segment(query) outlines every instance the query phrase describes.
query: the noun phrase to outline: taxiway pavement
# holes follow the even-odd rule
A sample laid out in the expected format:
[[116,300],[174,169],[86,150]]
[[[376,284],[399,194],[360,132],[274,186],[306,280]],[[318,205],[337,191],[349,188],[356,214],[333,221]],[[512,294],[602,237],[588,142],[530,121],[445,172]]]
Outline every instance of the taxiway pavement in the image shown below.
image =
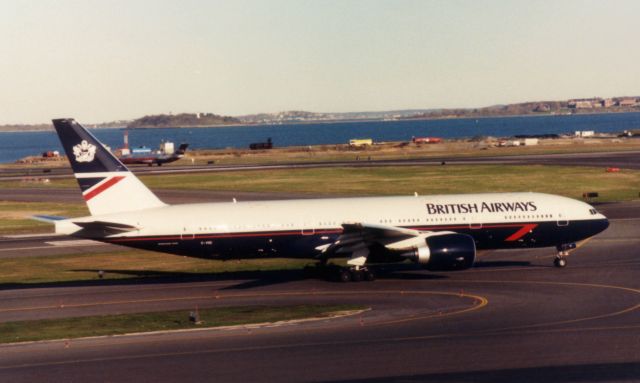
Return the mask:
[[640,264],[637,251],[640,219],[634,217],[638,203],[599,205],[611,219],[611,227],[573,252],[565,269],[552,268],[553,248],[518,251],[494,251],[485,253],[474,268],[463,272],[432,273],[415,269],[390,269],[383,271],[377,281],[344,284],[306,277],[300,272],[270,272],[133,280],[0,288],[0,321],[6,321],[174,309],[184,309],[186,314],[195,307],[266,304],[315,303],[356,303],[372,309],[357,316],[278,326],[244,327],[233,330],[210,330],[17,344],[0,346],[0,381],[20,382],[97,380],[125,382],[226,381],[347,381],[514,382],[634,381],[640,378]]

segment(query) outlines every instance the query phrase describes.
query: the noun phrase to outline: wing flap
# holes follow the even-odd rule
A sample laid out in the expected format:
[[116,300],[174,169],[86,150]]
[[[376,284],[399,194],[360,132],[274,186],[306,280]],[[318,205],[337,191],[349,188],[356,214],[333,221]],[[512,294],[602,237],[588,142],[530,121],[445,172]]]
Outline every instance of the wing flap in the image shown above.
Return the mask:
[[418,237],[422,232],[415,230],[386,225],[359,223],[342,223],[343,232],[334,243],[317,248],[324,255],[349,253],[354,254],[367,248],[374,243],[379,243],[386,246],[387,244]]

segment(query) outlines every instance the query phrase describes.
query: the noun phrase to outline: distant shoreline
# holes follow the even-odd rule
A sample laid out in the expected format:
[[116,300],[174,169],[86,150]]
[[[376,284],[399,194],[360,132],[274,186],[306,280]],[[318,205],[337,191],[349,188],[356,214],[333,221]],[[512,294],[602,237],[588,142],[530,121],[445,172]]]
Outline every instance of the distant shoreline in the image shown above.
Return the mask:
[[[288,121],[265,123],[243,123],[200,125],[170,126],[141,126],[137,127],[117,126],[109,126],[91,127],[98,124],[84,124],[90,129],[128,129],[135,130],[158,129],[190,129],[209,128],[232,127],[259,127],[261,126],[270,127],[282,125],[299,125],[353,123],[364,122],[391,122],[414,121],[431,121],[454,120],[473,120],[497,118],[532,117],[553,117],[593,115],[626,114],[640,113],[640,110],[636,111],[601,111],[580,110],[573,113],[534,113],[507,115],[503,115],[453,116],[427,117],[411,117],[392,119],[386,119],[374,118],[322,120]],[[38,125],[24,125],[27,129],[20,129],[18,125],[10,125],[0,126],[0,133],[18,133],[55,131],[52,125],[36,124]]]

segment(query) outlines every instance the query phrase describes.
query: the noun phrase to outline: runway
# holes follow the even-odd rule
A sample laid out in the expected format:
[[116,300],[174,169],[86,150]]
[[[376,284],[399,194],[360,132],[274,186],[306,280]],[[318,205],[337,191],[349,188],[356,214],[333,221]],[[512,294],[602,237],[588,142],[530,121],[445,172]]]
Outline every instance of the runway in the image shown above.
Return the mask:
[[[443,164],[458,165],[487,165],[491,164],[518,165],[532,164],[574,166],[613,167],[628,169],[640,169],[640,151],[623,151],[619,152],[605,152],[583,153],[526,155],[500,156],[476,156],[472,157],[454,156],[444,156],[407,159],[375,160],[375,154],[370,155],[373,159],[345,161],[307,162],[299,162],[257,165],[182,165],[162,167],[132,166],[131,170],[135,173],[141,175],[156,175],[186,173],[197,173],[260,170],[296,169],[343,167],[377,167],[400,166],[439,166]],[[32,169],[0,169],[0,181],[19,181],[28,178],[68,178],[72,176],[71,169],[67,167],[53,168],[43,168]]]
[[640,219],[635,219],[639,203],[598,205],[612,219],[610,228],[573,252],[565,269],[552,268],[553,249],[487,252],[472,270],[449,273],[434,273],[413,269],[385,269],[377,281],[341,284],[307,277],[301,272],[268,272],[104,282],[73,285],[66,284],[0,289],[0,321],[5,321],[145,311],[236,305],[306,303],[356,303],[372,309],[356,316],[271,327],[244,327],[233,330],[206,330],[189,332],[127,336],[0,346],[0,381],[20,382],[93,380],[125,382],[142,381],[172,382],[179,381],[350,381],[507,382],[632,381],[640,378],[640,281],[637,277],[640,267],[637,252]]

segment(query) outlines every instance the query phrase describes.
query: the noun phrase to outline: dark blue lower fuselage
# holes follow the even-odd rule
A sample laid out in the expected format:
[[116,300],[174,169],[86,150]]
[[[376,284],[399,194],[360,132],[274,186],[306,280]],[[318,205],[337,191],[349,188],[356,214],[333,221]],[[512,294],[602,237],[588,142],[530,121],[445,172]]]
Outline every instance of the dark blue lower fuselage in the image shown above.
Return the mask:
[[[297,258],[311,258],[318,254],[317,247],[335,242],[342,232],[341,228],[325,228],[316,230],[222,233],[209,233],[180,235],[113,238],[105,241],[112,243],[136,248],[209,259],[259,258],[274,257]],[[419,231],[449,231],[471,235],[475,240],[477,249],[497,249],[547,247],[573,243],[590,237],[599,233],[607,228],[609,224],[607,219],[594,219],[566,222],[540,222],[496,223],[477,225],[451,225],[408,227]]]

